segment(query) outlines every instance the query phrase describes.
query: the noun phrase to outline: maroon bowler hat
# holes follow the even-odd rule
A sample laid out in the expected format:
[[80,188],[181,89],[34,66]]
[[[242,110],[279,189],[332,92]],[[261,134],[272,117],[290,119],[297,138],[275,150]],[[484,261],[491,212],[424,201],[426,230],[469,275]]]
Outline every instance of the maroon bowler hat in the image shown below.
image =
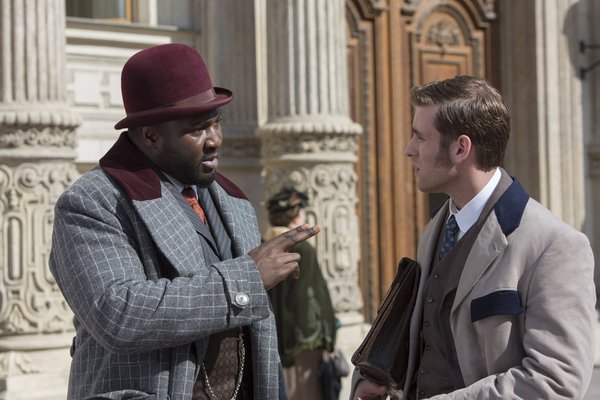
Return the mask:
[[204,62],[199,53],[193,48],[183,44],[171,43],[152,47],[142,50],[132,56],[124,65],[121,76],[121,88],[124,106],[127,117],[117,123],[115,129],[149,126],[163,122],[191,116],[214,109],[229,103],[232,99],[232,92],[225,88],[214,87]]

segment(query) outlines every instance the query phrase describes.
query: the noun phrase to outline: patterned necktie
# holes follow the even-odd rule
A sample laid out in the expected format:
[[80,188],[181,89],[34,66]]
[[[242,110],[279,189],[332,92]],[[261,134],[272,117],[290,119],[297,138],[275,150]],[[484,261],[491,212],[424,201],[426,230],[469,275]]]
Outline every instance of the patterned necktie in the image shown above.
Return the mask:
[[439,253],[439,259],[441,260],[454,246],[457,240],[459,228],[454,215],[451,215],[446,224],[443,239]]
[[192,187],[187,187],[182,190],[183,195],[194,211],[198,216],[204,225],[208,224],[207,223],[204,211],[199,203],[195,192]]

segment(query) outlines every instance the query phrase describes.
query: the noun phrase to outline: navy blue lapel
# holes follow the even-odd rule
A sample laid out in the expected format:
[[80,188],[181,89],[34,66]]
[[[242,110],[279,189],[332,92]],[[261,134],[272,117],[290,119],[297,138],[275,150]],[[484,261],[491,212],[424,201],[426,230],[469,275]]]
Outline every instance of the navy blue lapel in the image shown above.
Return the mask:
[[493,261],[505,250],[509,243],[507,236],[518,228],[526,207],[529,197],[516,179],[509,176],[506,171],[502,170],[503,178],[512,179],[511,183],[494,205],[493,213],[496,218],[488,217],[481,229],[471,249],[462,273],[451,312],[454,313],[460,304],[487,270],[493,265]]
[[[513,181],[512,183],[496,203],[494,209],[498,222],[505,236],[507,236],[515,230],[519,225],[529,198],[529,194],[525,191],[516,178],[512,177]],[[505,174],[507,172],[501,171]]]

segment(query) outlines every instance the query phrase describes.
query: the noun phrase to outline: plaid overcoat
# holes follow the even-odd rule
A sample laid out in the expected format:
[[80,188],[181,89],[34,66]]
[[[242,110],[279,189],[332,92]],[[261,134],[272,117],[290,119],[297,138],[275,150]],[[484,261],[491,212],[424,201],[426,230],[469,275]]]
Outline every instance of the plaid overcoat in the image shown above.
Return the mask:
[[206,248],[215,244],[197,232],[180,203],[182,197],[168,181],[163,179],[123,133],[117,142],[96,167],[82,175],[57,201],[50,258],[51,272],[73,312],[76,333],[71,351],[73,356],[69,384],[69,399],[105,398],[110,399],[191,399],[192,389],[205,353],[209,335],[230,328],[249,325],[252,352],[254,399],[274,399],[279,397],[279,363],[275,325],[268,298],[255,263],[247,254],[260,243],[260,235],[253,207],[237,187],[220,175],[207,189],[230,240],[232,258],[223,261],[205,260]]

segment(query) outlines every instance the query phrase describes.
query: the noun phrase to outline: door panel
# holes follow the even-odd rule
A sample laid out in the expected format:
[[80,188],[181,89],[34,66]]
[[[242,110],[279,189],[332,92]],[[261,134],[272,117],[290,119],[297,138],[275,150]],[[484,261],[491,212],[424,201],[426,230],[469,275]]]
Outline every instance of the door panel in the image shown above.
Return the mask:
[[488,77],[491,54],[490,38],[491,28],[490,21],[494,19],[493,1],[487,0],[460,1],[414,0],[346,0],[348,62],[351,117],[363,126],[364,132],[360,140],[357,166],[361,255],[359,275],[365,302],[364,314],[367,321],[372,320],[381,301],[393,279],[399,259],[404,256],[415,257],[419,237],[430,216],[431,209],[444,200],[442,195],[425,195],[417,190],[410,161],[403,152],[411,136],[412,110],[408,98],[410,87],[434,80],[465,74]]

